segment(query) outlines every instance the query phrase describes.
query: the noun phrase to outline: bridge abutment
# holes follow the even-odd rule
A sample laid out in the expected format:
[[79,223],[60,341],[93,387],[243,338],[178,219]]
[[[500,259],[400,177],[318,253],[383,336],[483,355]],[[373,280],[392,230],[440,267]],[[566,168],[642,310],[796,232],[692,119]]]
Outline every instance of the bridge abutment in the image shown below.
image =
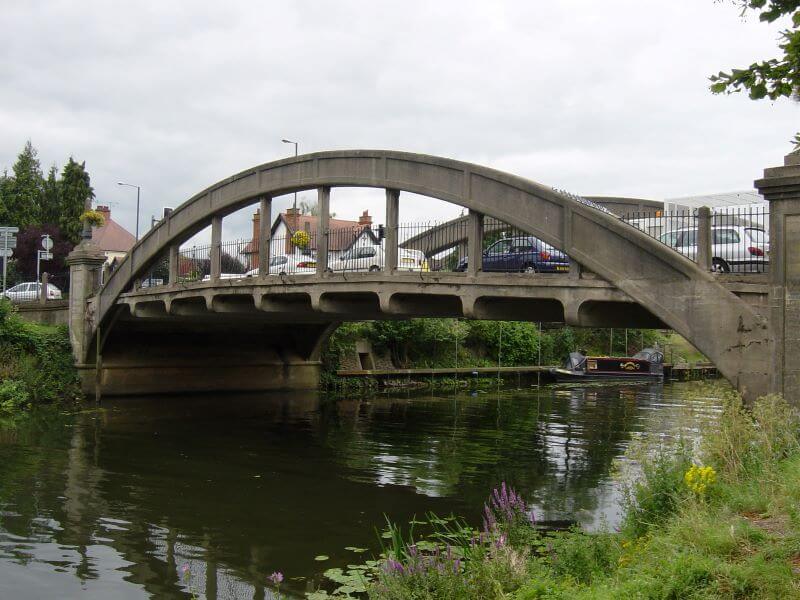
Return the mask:
[[784,395],[787,400],[796,405],[800,404],[800,152],[795,151],[785,157],[783,166],[765,169],[764,178],[756,181],[755,185],[770,204],[770,276],[769,305],[771,333],[774,339],[770,390]]
[[[321,369],[320,348],[333,326],[326,324],[303,324],[267,323],[241,318],[223,323],[216,319],[205,320],[154,318],[137,318],[122,313],[101,345],[101,358],[87,371],[83,383],[85,392],[111,396],[238,391],[245,392],[318,389]],[[88,363],[94,356],[94,348],[90,348]]]

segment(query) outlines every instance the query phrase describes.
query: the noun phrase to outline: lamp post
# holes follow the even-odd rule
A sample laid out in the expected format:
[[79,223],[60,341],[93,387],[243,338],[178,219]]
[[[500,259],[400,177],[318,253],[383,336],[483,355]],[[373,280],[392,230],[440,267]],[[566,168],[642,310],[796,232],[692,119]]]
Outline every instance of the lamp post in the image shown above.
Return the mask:
[[[295,157],[299,156],[298,155],[298,142],[293,141],[286,139],[285,139],[280,140],[284,143],[289,144],[293,144],[295,148]],[[294,195],[294,203],[293,207],[296,212],[297,206],[297,192],[295,192]]]
[[122,186],[133,187],[137,189],[136,219],[135,238],[138,243],[139,236],[139,220],[140,198],[140,186],[119,181],[116,185]]

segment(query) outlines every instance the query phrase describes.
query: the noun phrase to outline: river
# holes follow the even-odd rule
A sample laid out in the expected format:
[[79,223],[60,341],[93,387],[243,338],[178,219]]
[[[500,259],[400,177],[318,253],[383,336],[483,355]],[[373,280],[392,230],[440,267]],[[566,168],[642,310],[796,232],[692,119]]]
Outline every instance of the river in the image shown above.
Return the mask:
[[[613,474],[631,440],[644,436],[664,437],[695,429],[700,421],[718,411],[718,400],[688,394],[688,384],[630,386],[554,387],[333,400],[314,393],[256,396],[124,399],[69,415],[43,410],[16,426],[0,429],[0,598],[188,598],[191,593],[216,598],[270,598],[265,577],[278,570],[286,576],[281,590],[293,598],[320,585],[324,569],[361,561],[381,548],[375,530],[385,525],[385,516],[401,523],[430,512],[459,514],[478,525],[479,512],[490,489],[505,480],[517,488],[534,508],[538,520],[573,519],[589,528],[612,527],[619,521],[620,490]],[[346,547],[368,547],[369,552],[357,555]],[[182,566],[189,565],[190,577],[181,577]]]

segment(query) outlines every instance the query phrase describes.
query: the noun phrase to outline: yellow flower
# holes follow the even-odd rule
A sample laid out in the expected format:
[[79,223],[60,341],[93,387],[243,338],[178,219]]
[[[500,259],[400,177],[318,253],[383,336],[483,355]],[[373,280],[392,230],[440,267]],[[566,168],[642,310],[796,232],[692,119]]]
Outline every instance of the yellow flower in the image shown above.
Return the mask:
[[716,481],[716,473],[712,466],[700,466],[694,465],[684,474],[684,482],[689,489],[699,496],[704,496],[709,486]]

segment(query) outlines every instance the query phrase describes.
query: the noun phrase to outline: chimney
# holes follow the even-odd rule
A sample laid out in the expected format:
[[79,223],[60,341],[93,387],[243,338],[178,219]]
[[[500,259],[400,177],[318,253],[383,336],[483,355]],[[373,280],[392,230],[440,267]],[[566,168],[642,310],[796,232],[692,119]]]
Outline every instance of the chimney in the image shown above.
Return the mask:
[[111,215],[110,209],[108,206],[102,205],[98,205],[95,210],[101,214],[106,222],[110,221]]
[[368,214],[368,210],[365,210],[359,218],[358,222],[360,226],[365,227],[370,227],[372,224],[372,217]]
[[300,211],[298,208],[288,208],[286,212],[286,217],[287,225],[293,234],[298,228],[299,219]]

